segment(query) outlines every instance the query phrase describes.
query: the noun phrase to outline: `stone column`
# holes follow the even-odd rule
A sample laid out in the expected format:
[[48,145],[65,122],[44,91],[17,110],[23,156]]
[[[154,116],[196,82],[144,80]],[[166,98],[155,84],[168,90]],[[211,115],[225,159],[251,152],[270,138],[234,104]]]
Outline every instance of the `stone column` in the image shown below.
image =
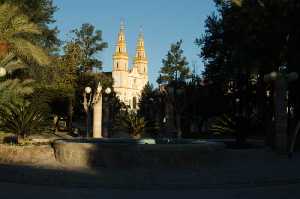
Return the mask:
[[93,138],[102,138],[102,94],[100,93],[98,100],[95,101],[93,108]]
[[290,82],[294,81],[298,79],[298,74],[294,72],[285,75],[281,73],[274,72],[270,72],[272,73],[265,75],[264,80],[267,82],[273,81],[274,83],[274,105],[275,111],[274,109],[275,125],[275,145],[278,151],[281,152],[286,153],[288,149],[288,136],[287,132],[288,122],[288,118],[287,107],[288,109],[287,96],[288,82]]
[[172,137],[173,135],[173,133],[177,132],[177,130],[175,126],[174,107],[169,100],[168,102],[167,100],[166,107],[166,128],[168,136],[171,135],[170,133],[172,133]]
[[287,136],[287,125],[288,121],[287,108],[287,102],[286,98],[287,90],[287,82],[283,77],[279,77],[278,79],[274,81],[274,95],[275,115],[275,144],[277,149],[282,152],[287,152],[288,141]]

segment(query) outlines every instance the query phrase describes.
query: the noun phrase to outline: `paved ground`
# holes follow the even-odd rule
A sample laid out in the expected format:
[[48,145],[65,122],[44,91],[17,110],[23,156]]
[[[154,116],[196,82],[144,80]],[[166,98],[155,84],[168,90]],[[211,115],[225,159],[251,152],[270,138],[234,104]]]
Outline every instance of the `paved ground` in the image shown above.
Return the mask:
[[217,165],[213,168],[209,167],[204,167],[200,169],[179,169],[175,168],[169,169],[120,169],[100,168],[96,170],[73,168],[68,168],[57,166],[51,168],[42,166],[31,166],[6,164],[0,164],[0,199],[12,199],[16,198],[29,199],[39,198],[46,199],[62,198],[66,199],[70,198],[74,199],[113,198],[144,198],[170,198],[174,199],[179,198],[191,198],[193,197],[209,199],[220,198],[265,199],[269,198],[300,199],[300,153],[296,153],[292,159],[267,151],[259,149],[258,151],[252,150],[240,153],[236,151],[230,152],[224,158],[223,166]]
[[223,188],[213,189],[183,190],[180,190],[179,186],[177,190],[122,190],[102,189],[96,188],[92,189],[82,188],[62,188],[41,186],[25,185],[4,183],[0,183],[0,199],[20,199],[18,198],[26,199],[77,199],[94,199],[107,198],[111,199],[115,198],[130,199],[140,198],[145,199],[151,199],[168,198],[172,199],[187,198],[221,199],[269,199],[267,198],[276,199],[300,199],[300,193],[299,184],[284,186],[255,187],[247,188],[221,189]]

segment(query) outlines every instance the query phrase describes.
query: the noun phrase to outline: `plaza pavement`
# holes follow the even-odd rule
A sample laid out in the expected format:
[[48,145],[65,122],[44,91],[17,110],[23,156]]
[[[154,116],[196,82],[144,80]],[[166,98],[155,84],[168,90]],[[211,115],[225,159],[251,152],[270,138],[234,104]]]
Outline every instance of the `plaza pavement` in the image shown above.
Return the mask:
[[63,188],[44,186],[25,185],[5,183],[0,183],[0,198],[3,199],[60,199],[112,199],[121,199],[158,199],[162,198],[167,199],[195,198],[204,199],[273,199],[300,199],[300,193],[299,184],[262,187],[255,187],[227,189],[221,188],[214,189],[180,190],[180,186],[175,190],[164,190],[160,189],[156,190],[128,190],[92,188]]
[[21,165],[0,165],[0,199],[13,199],[18,197],[27,198],[41,198],[45,199],[50,198],[86,198],[166,198],[181,198],[186,197],[209,198],[273,198],[293,198],[297,199],[300,198],[300,153],[295,153],[292,159],[288,159],[286,155],[279,155],[267,150],[251,150],[248,152],[239,153],[235,151],[226,155],[224,164],[213,167],[203,167],[200,169],[176,169],[176,167],[169,169],[127,169],[129,168],[120,169],[100,168],[95,170],[89,169],[69,168],[59,165],[49,168],[42,166],[37,167]]

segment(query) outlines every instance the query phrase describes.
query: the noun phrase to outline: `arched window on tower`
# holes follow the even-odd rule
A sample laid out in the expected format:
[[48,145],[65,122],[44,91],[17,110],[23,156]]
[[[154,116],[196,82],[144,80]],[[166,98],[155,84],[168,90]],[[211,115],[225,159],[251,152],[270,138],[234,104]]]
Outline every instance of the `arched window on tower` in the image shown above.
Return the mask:
[[133,80],[133,84],[132,88],[136,89],[137,87],[137,83],[136,79]]
[[133,109],[136,109],[137,107],[137,98],[135,97],[133,97]]
[[118,61],[116,64],[118,70],[119,65]]

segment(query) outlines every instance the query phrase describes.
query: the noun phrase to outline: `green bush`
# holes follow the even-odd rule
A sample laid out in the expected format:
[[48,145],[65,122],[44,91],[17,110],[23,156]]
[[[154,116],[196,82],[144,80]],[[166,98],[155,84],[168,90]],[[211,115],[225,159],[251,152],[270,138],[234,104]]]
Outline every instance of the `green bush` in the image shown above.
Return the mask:
[[29,103],[26,103],[25,101],[21,103],[7,103],[0,105],[0,127],[5,131],[10,132],[15,134],[19,137],[26,137],[35,131],[39,131],[43,126],[45,124],[46,118],[43,113],[39,108],[39,107]]
[[127,132],[130,136],[134,138],[138,138],[145,133],[146,123],[143,117],[138,116],[138,115],[136,112],[132,111],[126,112],[128,111],[121,111],[117,117],[116,121],[115,122],[115,129],[118,130],[123,130]]

